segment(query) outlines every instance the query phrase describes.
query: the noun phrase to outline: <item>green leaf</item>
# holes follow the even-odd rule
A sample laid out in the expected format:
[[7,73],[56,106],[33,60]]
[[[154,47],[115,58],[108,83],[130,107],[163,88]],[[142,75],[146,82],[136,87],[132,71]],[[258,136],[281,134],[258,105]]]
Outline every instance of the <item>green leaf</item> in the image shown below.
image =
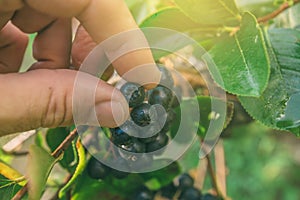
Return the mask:
[[27,170],[27,174],[29,186],[28,192],[29,196],[29,200],[36,200],[40,199],[42,193],[45,187],[50,172],[56,161],[47,151],[35,145],[32,145],[29,150],[29,156]]
[[193,21],[188,17],[181,11],[176,7],[168,7],[170,8],[165,8],[161,10],[160,10],[146,18],[140,25],[141,28],[146,27],[156,27],[167,28],[183,32],[191,29],[199,27],[201,24],[199,24]]
[[[210,54],[217,68],[217,71],[211,63],[208,66],[211,73],[217,83],[228,92],[244,96],[260,96],[266,88],[269,79],[270,69],[270,64],[266,50],[265,43],[260,27],[259,27],[255,18],[252,14],[246,12],[243,16],[240,29],[234,36],[229,36],[221,41],[209,51]],[[218,77],[220,73],[221,78]]]
[[86,165],[86,159],[85,152],[84,148],[81,143],[80,140],[77,140],[76,146],[78,154],[79,159],[78,164],[74,173],[72,177],[68,183],[59,191],[59,198],[62,198],[71,187],[77,180],[84,170]]
[[174,0],[178,7],[188,16],[193,20],[196,22],[203,24],[212,25],[219,25],[234,26],[238,24],[240,19],[240,16],[234,0],[213,0],[215,1],[207,0]]
[[300,98],[299,100],[300,86],[300,31],[291,29],[269,29],[267,38],[269,38],[268,47],[271,63],[271,77],[267,88],[260,98],[240,97],[241,103],[251,116],[266,125],[272,127],[291,131],[297,135],[300,135],[300,126],[299,122],[300,118],[299,110]]
[[106,177],[109,178],[104,180],[106,181],[91,179],[88,175],[86,169],[82,175],[76,183],[75,187],[72,193],[72,200],[87,200],[85,199],[94,200],[114,200],[119,199],[117,200],[127,199],[144,183],[142,178],[137,174],[131,174],[127,177],[121,180],[110,177]]
[[12,181],[17,182],[20,186],[24,186],[25,185],[24,176],[14,169],[12,168],[8,165],[4,163],[0,162],[0,175],[1,175]]
[[[68,128],[63,127],[59,127],[59,128],[50,129],[47,131],[46,138],[47,143],[50,148],[52,152],[58,147],[65,138],[69,135],[70,131]],[[74,162],[75,158],[76,151],[74,151],[71,145],[70,145],[64,152],[63,158],[59,161],[60,165],[64,168],[68,170],[69,172],[73,173],[76,167],[76,162]]]
[[[206,48],[211,47],[214,43],[218,32],[222,30],[223,27],[219,26],[210,26],[197,23],[192,20],[183,13],[179,8],[175,7],[169,7],[158,11],[145,19],[140,25],[141,28],[150,27],[157,27],[170,29],[186,33]],[[180,46],[181,49],[185,46]]]
[[179,175],[181,171],[179,166],[177,162],[173,162],[172,164],[168,165],[168,166],[156,171],[146,173],[142,173],[141,176],[144,180],[145,181],[145,185],[151,190],[157,190],[164,186],[165,186],[172,182],[175,177]]
[[252,1],[246,0],[236,0],[237,4],[240,10],[244,11],[248,11],[252,13],[257,17],[261,17],[266,15],[272,12],[276,9],[279,7],[275,5],[274,4],[272,0],[263,0],[265,1],[259,0],[250,0]]
[[13,198],[12,197],[21,189],[21,186],[16,182],[11,180],[0,174],[0,198],[4,200],[8,200]]

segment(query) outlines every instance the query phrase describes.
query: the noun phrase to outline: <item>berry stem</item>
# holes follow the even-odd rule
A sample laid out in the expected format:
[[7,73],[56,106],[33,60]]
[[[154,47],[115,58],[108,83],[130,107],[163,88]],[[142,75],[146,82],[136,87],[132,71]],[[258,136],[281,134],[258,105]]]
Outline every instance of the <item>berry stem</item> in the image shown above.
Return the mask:
[[293,0],[293,4],[291,6],[289,2],[284,2],[278,9],[267,15],[259,18],[257,19],[258,23],[265,23],[272,19],[276,17],[284,11],[289,8],[293,6],[298,3],[300,3],[300,0]]
[[[63,152],[69,147],[72,142],[77,136],[77,129],[75,128],[64,140],[55,150],[56,151],[53,151],[51,155],[55,158],[57,158],[62,155]],[[28,181],[15,195],[11,200],[20,200],[25,196],[28,191]]]

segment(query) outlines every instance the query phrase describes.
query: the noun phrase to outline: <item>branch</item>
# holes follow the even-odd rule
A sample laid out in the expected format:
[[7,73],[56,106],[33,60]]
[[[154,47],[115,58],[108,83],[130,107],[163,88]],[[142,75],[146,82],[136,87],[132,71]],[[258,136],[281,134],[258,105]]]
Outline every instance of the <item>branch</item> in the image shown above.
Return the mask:
[[262,17],[258,18],[258,23],[263,23],[267,22],[272,19],[276,17],[284,11],[289,8],[298,3],[300,3],[300,0],[294,0],[293,3],[293,5],[289,5],[289,3],[287,2],[283,3],[278,9],[267,15]]
[[[55,150],[51,155],[55,158],[57,158],[62,155],[62,154],[70,145],[75,138],[76,138],[77,134],[77,129],[75,128],[64,140]],[[28,183],[26,183],[26,185],[19,190],[11,200],[21,200],[26,193],[27,193],[28,189]]]

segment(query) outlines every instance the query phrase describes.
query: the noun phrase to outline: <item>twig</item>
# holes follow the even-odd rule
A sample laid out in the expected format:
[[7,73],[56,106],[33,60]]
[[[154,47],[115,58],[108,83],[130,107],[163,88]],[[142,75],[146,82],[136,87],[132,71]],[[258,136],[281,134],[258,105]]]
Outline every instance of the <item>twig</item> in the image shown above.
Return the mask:
[[[262,17],[258,18],[258,23],[264,23],[269,21],[270,20],[274,18],[287,9],[291,7],[291,4],[290,6],[289,2],[286,2],[282,4],[278,9],[267,15]],[[292,6],[296,4],[299,3],[300,3],[300,0],[294,0]]]
[[211,159],[210,158],[209,154],[207,154],[205,158],[207,159],[208,172],[209,172],[212,182],[213,186],[215,189],[218,196],[222,197],[222,195],[219,189],[216,178],[216,174],[215,174]]
[[[69,146],[76,137],[77,135],[77,129],[75,128],[64,140],[55,150],[51,155],[55,158],[58,158]],[[21,200],[27,192],[28,190],[28,183],[26,183],[25,186],[20,189],[11,200]]]

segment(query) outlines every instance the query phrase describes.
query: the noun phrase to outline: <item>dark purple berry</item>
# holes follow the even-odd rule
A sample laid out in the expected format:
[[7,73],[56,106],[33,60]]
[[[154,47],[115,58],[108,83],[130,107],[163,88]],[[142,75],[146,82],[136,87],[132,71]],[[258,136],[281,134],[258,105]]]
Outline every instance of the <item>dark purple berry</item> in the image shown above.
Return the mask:
[[103,179],[109,174],[110,168],[105,165],[96,159],[97,158],[92,157],[89,161],[87,165],[87,172],[90,178],[91,177],[93,179]]
[[117,157],[115,161],[114,159],[113,165],[116,166],[121,167],[121,169],[126,170],[126,171],[122,171],[112,168],[111,169],[111,173],[115,178],[120,179],[126,178],[129,174],[130,173],[126,172],[129,171],[129,167],[127,163],[127,161],[120,157],[118,157],[118,159]]
[[201,200],[201,198],[202,196],[200,191],[195,188],[191,187],[188,188],[184,190],[183,190],[178,199],[181,200]]
[[209,193],[207,193],[202,196],[202,200],[220,200],[222,199],[217,196],[215,196]]
[[159,66],[158,67],[161,72],[161,77],[160,84],[169,88],[173,88],[174,82],[171,72],[165,67]]
[[121,93],[124,95],[129,105],[129,107],[134,107],[140,104],[144,101],[145,95],[145,91],[143,87],[138,84],[130,82],[126,82],[120,89]]
[[173,182],[168,185],[162,188],[161,189],[161,196],[169,199],[173,199],[174,196],[177,191],[177,189]]
[[130,152],[137,153],[144,153],[145,151],[145,144],[141,142],[137,139],[136,138],[132,138],[131,140],[132,141],[128,143],[120,146],[123,150]]
[[194,183],[194,180],[193,179],[189,174],[185,173],[183,174],[179,177],[179,188],[182,190],[187,189],[185,188],[193,187]]
[[143,127],[148,125],[154,120],[157,118],[157,114],[155,109],[151,109],[151,105],[150,105],[146,103],[142,103],[142,104],[134,108],[133,109],[130,114],[133,121],[138,125]]
[[165,133],[159,133],[155,140],[155,141],[146,144],[146,152],[153,152],[158,150],[164,147],[168,144],[169,138]]
[[154,105],[154,104],[158,104],[162,106],[167,110],[171,107],[171,102],[173,98],[173,94],[171,90],[163,86],[160,85],[155,88],[151,90],[149,90],[148,96],[148,100],[149,104]]
[[128,143],[131,139],[131,135],[130,137],[124,130],[119,127],[110,129],[111,131],[112,142],[116,145],[120,145]]
[[152,200],[154,199],[154,195],[149,189],[145,188],[140,188],[142,189],[139,189],[137,193],[134,196],[133,200]]

